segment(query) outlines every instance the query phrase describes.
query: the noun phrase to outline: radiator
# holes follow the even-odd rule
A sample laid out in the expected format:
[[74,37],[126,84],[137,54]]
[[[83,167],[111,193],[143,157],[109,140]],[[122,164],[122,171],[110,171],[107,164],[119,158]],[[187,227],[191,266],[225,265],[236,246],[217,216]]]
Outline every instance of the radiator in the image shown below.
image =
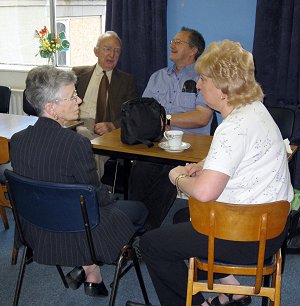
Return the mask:
[[23,89],[11,89],[11,93],[10,106],[9,113],[14,114],[20,115],[24,115],[25,114],[23,111]]

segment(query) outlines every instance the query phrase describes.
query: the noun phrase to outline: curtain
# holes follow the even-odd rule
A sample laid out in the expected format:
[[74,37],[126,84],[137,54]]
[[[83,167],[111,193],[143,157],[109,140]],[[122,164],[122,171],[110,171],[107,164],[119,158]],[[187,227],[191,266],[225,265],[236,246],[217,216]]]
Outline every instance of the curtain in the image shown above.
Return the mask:
[[135,78],[139,94],[142,94],[151,74],[155,71],[167,65],[167,31],[166,26],[167,4],[167,0],[107,0],[106,19],[106,30],[112,30],[118,33],[122,41],[122,52],[120,58],[119,68],[126,72],[133,74]]
[[[292,144],[300,145],[300,61],[300,0],[278,0],[274,1],[266,0],[257,0],[256,20],[254,37],[253,52],[256,69],[256,76],[257,80],[261,85],[266,96],[264,101],[266,105],[292,108],[296,114],[293,135],[290,140]],[[294,186],[300,190],[300,160],[298,152],[298,157],[296,161],[296,170],[294,180]]]
[[300,64],[300,0],[278,0],[274,1],[266,0],[258,0],[257,5],[253,52],[256,68],[256,77],[262,86],[266,95],[265,100],[265,104],[276,106],[285,104],[296,105],[300,104],[300,74],[299,70]]

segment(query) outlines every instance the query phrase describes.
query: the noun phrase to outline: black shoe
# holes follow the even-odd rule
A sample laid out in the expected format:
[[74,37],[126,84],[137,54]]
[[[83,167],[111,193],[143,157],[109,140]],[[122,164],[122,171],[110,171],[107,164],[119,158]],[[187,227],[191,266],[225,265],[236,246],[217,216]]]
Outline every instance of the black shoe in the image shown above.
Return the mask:
[[216,296],[212,301],[211,299],[210,305],[215,306],[245,306],[249,305],[252,301],[251,297],[249,296],[245,296],[237,300],[234,300],[233,298],[233,294],[226,294],[224,295],[228,296],[229,301],[223,304],[221,304],[218,296]]
[[74,290],[78,289],[81,285],[86,279],[86,275],[84,269],[81,267],[76,267],[66,275],[65,278],[70,288]]
[[108,296],[108,291],[103,281],[101,283],[97,284],[98,283],[85,282],[84,285],[85,294],[91,296],[95,297],[98,296]]
[[127,301],[125,305],[126,306],[155,306],[153,305],[149,303],[150,304],[145,304],[133,302],[131,301]]

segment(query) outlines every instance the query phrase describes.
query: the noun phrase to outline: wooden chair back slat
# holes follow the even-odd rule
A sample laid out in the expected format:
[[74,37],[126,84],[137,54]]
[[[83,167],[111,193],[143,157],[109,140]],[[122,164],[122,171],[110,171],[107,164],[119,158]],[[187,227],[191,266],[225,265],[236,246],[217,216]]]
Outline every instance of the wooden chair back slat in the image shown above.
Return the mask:
[[259,241],[260,239],[263,215],[266,214],[266,239],[271,239],[280,235],[285,226],[290,209],[290,203],[286,201],[281,201],[264,204],[247,204],[243,205],[239,204],[230,204],[218,202],[209,202],[203,203],[191,198],[189,201],[189,207],[192,225],[198,231],[203,234],[208,236],[212,226],[208,223],[213,221],[211,216],[212,212],[214,216],[213,227],[215,238],[236,241]]

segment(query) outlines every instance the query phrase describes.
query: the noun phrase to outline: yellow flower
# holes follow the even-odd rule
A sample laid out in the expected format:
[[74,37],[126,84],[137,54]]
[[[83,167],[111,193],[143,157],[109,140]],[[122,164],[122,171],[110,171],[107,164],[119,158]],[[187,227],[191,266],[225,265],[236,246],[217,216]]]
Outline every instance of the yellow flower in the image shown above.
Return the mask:
[[35,37],[39,39],[40,44],[39,48],[39,52],[35,55],[39,55],[44,58],[51,58],[56,54],[54,53],[62,51],[66,51],[68,50],[70,45],[68,41],[65,36],[65,32],[61,32],[57,34],[50,33],[46,26],[45,26],[39,31],[35,30]]

